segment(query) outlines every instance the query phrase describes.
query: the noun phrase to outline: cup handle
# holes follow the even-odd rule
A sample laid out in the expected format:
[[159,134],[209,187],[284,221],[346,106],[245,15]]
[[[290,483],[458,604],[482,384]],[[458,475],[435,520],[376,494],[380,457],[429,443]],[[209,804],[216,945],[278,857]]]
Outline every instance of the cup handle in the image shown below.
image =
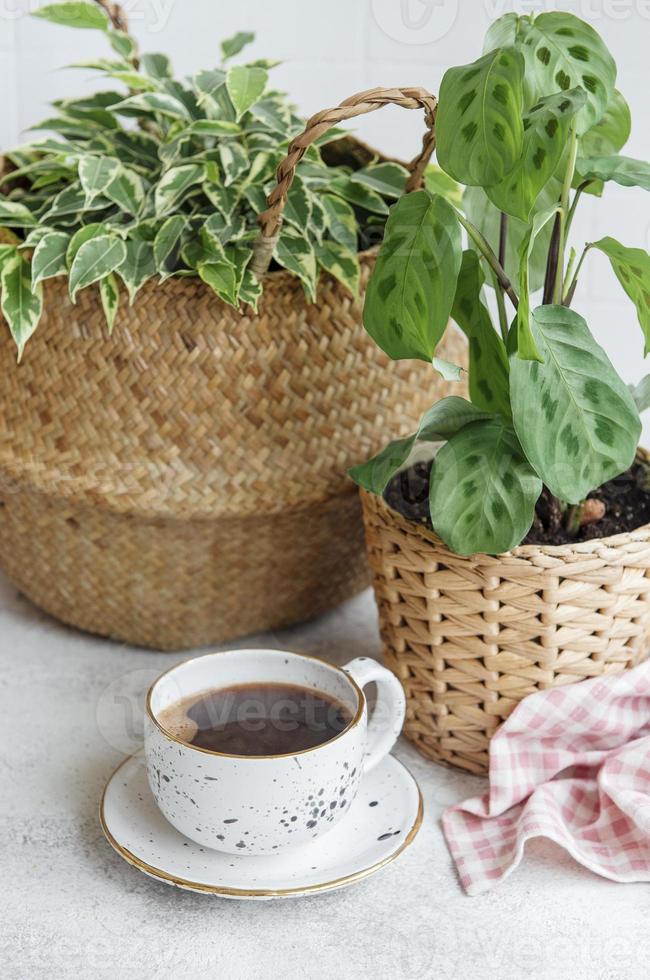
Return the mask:
[[376,766],[390,751],[401,732],[405,716],[405,695],[402,685],[395,675],[389,670],[370,658],[362,657],[353,660],[343,667],[361,689],[371,682],[377,683],[378,695],[373,712],[368,721],[366,754],[364,761],[364,770],[368,771]]

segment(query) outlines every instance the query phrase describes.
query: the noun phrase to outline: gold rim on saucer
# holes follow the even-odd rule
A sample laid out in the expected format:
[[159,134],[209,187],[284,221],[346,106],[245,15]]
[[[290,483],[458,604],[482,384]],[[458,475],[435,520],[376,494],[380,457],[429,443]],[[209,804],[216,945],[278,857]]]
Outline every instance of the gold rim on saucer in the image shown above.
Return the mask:
[[312,885],[282,889],[242,889],[209,885],[192,881],[172,875],[143,861],[117,841],[108,828],[104,812],[105,795],[108,787],[117,773],[139,753],[134,753],[122,761],[111,774],[103,790],[99,808],[99,819],[102,830],[108,842],[119,855],[128,863],[154,878],[188,890],[225,896],[245,898],[264,897],[277,897],[313,893],[330,890],[362,879],[376,872],[393,861],[412,843],[420,828],[423,818],[423,801],[421,791],[417,782],[410,771],[400,760],[396,760],[407,772],[415,784],[418,794],[418,807],[415,819],[400,847],[393,853],[370,867],[330,881]]

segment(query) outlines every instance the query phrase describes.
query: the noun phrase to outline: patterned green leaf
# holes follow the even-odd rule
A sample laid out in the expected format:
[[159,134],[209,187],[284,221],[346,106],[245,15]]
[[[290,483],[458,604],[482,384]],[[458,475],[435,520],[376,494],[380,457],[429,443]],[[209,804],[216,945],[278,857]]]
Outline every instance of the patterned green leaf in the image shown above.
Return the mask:
[[594,179],[604,181],[613,181],[625,187],[639,186],[646,191],[650,190],[650,165],[644,161],[638,160],[623,156],[614,155],[609,157],[578,159],[576,166],[577,172],[582,179]]
[[115,319],[119,304],[119,288],[117,278],[112,273],[100,280],[100,297],[108,329],[109,336],[112,334]]
[[523,119],[524,131],[523,153],[510,173],[499,183],[486,189],[486,194],[498,209],[527,223],[531,211],[542,189],[555,172],[565,151],[570,122],[585,103],[587,97],[582,89],[575,89],[543,98],[525,114]]
[[230,305],[236,306],[237,302],[236,276],[234,267],[228,260],[218,262],[202,263],[198,265],[198,272],[202,280],[223,300]]
[[337,242],[329,240],[315,247],[318,264],[346,287],[354,298],[359,298],[360,268],[357,254],[350,251],[344,246]]
[[283,230],[274,252],[274,257],[279,264],[300,278],[309,302],[315,302],[316,296],[317,266],[315,253],[311,243],[304,238],[292,235]]
[[533,88],[535,99],[560,91],[581,87],[587,92],[587,101],[576,117],[578,134],[586,133],[602,118],[614,94],[616,77],[616,65],[600,36],[591,26],[572,14],[563,12],[549,12],[530,18],[521,18],[520,33],[526,58],[526,80]]
[[0,197],[0,226],[8,228],[14,227],[21,228],[30,227],[36,224],[36,218],[26,206],[18,202],[8,200]]
[[425,187],[432,194],[439,194],[447,200],[457,208],[462,210],[463,204],[463,188],[437,165],[430,164],[426,169],[425,174]]
[[536,240],[545,227],[555,218],[559,208],[557,206],[539,212],[535,215],[529,232],[522,242],[520,252],[519,291],[519,304],[516,323],[517,356],[524,359],[541,361],[542,359],[530,327],[530,294],[529,269],[532,255]]
[[580,143],[580,156],[585,158],[602,157],[618,153],[628,141],[631,131],[631,116],[629,106],[620,92],[616,89],[602,118],[582,136]]
[[642,249],[626,247],[611,237],[606,237],[590,246],[603,252],[609,259],[613,269],[621,285],[636,307],[638,319],[643,332],[645,343],[644,355],[650,353],[650,255]]
[[120,168],[120,162],[116,158],[101,156],[84,156],[79,161],[79,178],[83,189],[86,195],[86,206],[91,205],[97,196],[104,194],[108,186],[117,174]]
[[32,273],[32,290],[36,287],[38,283],[46,279],[67,274],[66,255],[71,236],[61,232],[48,232],[38,244],[32,257],[31,269]]
[[87,241],[79,248],[71,266],[69,280],[69,289],[71,298],[74,302],[78,290],[85,288],[108,275],[120,266],[126,256],[126,246],[122,240],[112,235],[103,235]]
[[167,214],[176,207],[190,187],[202,180],[204,176],[204,166],[197,164],[189,164],[172,168],[164,174],[156,187],[155,194],[155,203],[156,215],[161,216]]
[[268,73],[264,68],[256,67],[236,66],[228,70],[226,77],[226,86],[236,112],[238,120],[258,101],[264,92],[268,79]]
[[244,47],[253,42],[255,38],[255,34],[250,32],[238,32],[234,35],[220,43],[222,58],[224,62],[239,53]]
[[360,183],[384,197],[396,199],[402,196],[409,173],[407,169],[397,163],[385,162],[367,166],[351,174],[350,179],[353,183]]
[[66,0],[66,2],[59,2],[47,5],[32,12],[32,16],[38,17],[56,24],[75,28],[96,29],[106,31],[109,25],[108,18],[104,10],[99,7],[87,2],[73,2]]
[[524,62],[520,53],[513,47],[496,49],[472,64],[448,70],[442,80],[436,124],[438,163],[454,179],[469,185],[489,186],[499,183],[511,170],[521,155],[523,146],[523,128],[522,119]]
[[639,413],[647,410],[650,406],[650,375],[646,375],[636,386],[630,386],[631,393]]
[[511,396],[515,429],[527,458],[554,495],[571,504],[580,503],[591,491],[627,469],[633,462],[641,430],[639,416],[630,392],[620,379],[605,353],[595,341],[582,317],[563,306],[543,306],[534,311],[531,326],[535,342],[543,358],[543,363],[521,359],[513,354],[510,359]]
[[469,346],[469,388],[472,401],[476,406],[489,412],[498,412],[508,419],[511,413],[509,395],[509,370],[507,354],[502,338],[494,330],[489,313],[481,298],[483,277],[476,253],[471,249],[463,252],[461,269],[458,278],[452,311],[452,317],[468,338]]
[[475,421],[490,418],[486,414],[464,399],[456,396],[450,396],[439,401],[422,416],[417,430],[411,436],[391,442],[386,448],[370,460],[349,470],[349,475],[358,485],[375,494],[382,494],[391,479],[406,463],[413,448],[418,441],[437,442],[446,440],[468,424]]
[[358,236],[357,223],[353,209],[347,202],[333,195],[324,194],[319,197],[320,202],[323,206],[325,211],[327,226],[333,239],[343,245],[351,251],[356,252]]
[[542,490],[542,483],[525,456],[515,433],[509,424],[497,418],[474,422],[464,427],[443,446],[434,459],[431,475],[429,500],[432,523],[437,533],[454,552],[461,555],[479,553],[500,554],[521,543],[532,524],[536,502]]
[[[468,218],[484,236],[497,255],[499,247],[500,212],[490,201],[483,189],[476,187],[468,187],[463,196],[464,209]],[[519,273],[519,259],[523,241],[528,232],[529,226],[518,219],[510,217],[507,230],[505,268],[508,278],[513,282],[517,281]],[[544,282],[549,243],[552,227],[546,226],[536,240],[529,266],[530,287],[532,292],[540,289]],[[558,196],[550,195],[544,188],[538,203],[544,202],[545,207],[557,202]]]
[[447,324],[453,303],[462,257],[461,232],[457,217],[451,205],[441,197],[423,190],[407,194],[393,206],[386,227],[384,240],[367,289],[363,316],[365,328],[379,346],[393,359],[417,358],[430,362]]
[[219,147],[219,155],[224,175],[224,184],[227,188],[249,169],[249,163],[248,156],[244,148],[241,144],[234,142],[223,142]]
[[0,307],[18,350],[18,361],[22,356],[25,345],[37,327],[42,311],[42,285],[38,285],[32,291],[30,264],[17,253],[2,264],[0,274],[1,300]]

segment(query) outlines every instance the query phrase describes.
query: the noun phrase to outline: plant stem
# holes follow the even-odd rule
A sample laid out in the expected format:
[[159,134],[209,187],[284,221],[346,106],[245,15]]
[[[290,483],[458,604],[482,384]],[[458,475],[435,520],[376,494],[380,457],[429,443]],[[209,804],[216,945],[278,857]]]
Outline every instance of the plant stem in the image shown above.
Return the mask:
[[573,200],[568,214],[566,231],[567,235],[572,225],[578,203],[582,194],[593,181],[586,180],[579,185],[575,192]]
[[515,309],[519,308],[519,300],[507,275],[499,260],[483,235],[462,213],[455,209],[458,219],[479,251],[488,263],[503,290],[507,294]]
[[558,211],[555,217],[549,247],[545,276],[543,296],[543,304],[546,305],[552,302],[553,291],[557,270],[560,223],[560,216]]
[[553,293],[553,301],[557,304],[562,303],[562,288],[564,276],[564,256],[567,237],[569,217],[569,201],[577,157],[578,143],[575,124],[571,124],[569,137],[570,141],[569,159],[564,179],[560,201],[561,209],[559,218],[558,258]]
[[504,294],[503,290],[494,272],[491,272],[494,286],[498,313],[500,330],[503,341],[506,343],[509,329]]
[[575,270],[573,277],[569,285],[564,294],[563,305],[569,306],[574,295],[578,280],[579,275],[588,252],[592,246],[592,243],[587,243],[584,248]]
[[566,296],[573,271],[577,255],[575,248],[571,247],[568,262],[562,289],[563,296]]

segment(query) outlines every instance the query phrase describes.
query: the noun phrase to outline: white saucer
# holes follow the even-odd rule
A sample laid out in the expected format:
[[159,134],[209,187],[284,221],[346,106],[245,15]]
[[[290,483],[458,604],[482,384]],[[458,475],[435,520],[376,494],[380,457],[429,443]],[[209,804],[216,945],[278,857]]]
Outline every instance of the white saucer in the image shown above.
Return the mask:
[[157,808],[148,786],[143,756],[139,753],[126,759],[109,779],[100,804],[100,821],[107,840],[124,859],[150,876],[188,890],[211,893],[233,899],[266,899],[289,896],[295,897],[344,887],[377,871],[396,858],[414,839],[422,822],[423,810],[421,794],[413,777],[401,763],[389,755],[363,779],[356,798],[345,818],[319,840],[274,856],[246,856],[232,855],[202,847],[185,838],[168,823]]

